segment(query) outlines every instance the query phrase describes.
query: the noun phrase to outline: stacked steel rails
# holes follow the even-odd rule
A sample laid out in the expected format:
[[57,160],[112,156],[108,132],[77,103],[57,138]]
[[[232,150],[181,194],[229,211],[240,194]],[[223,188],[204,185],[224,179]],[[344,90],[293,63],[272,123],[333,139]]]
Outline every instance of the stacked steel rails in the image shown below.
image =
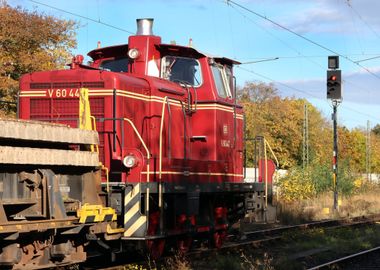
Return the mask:
[[98,137],[96,132],[87,130],[74,129],[64,125],[27,121],[0,119],[0,261],[1,268],[7,267],[15,269],[36,269],[44,267],[51,267],[82,262],[87,258],[84,248],[88,238],[93,237],[99,238],[99,233],[105,231],[104,226],[110,226],[115,217],[114,210],[101,206],[98,189],[100,188],[100,175],[98,154],[90,150],[92,145],[98,145]]

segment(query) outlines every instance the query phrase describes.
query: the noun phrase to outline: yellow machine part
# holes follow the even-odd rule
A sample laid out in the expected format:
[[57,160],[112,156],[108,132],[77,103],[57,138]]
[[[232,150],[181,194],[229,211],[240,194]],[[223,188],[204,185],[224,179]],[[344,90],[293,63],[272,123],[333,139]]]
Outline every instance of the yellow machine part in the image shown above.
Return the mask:
[[77,216],[79,219],[79,223],[104,222],[103,221],[109,222],[107,221],[113,221],[117,220],[116,210],[110,207],[105,207],[101,205],[95,205],[85,204],[78,210],[77,211]]
[[[113,221],[117,220],[116,210],[110,207],[105,207],[101,205],[95,205],[85,204],[77,211],[77,215],[80,223],[84,223],[109,221]],[[96,120],[91,114],[89,96],[89,89],[85,88],[81,88],[79,92],[79,128],[86,130],[96,130]],[[107,184],[107,192],[109,192],[109,178],[108,174],[109,172],[107,167],[100,163],[101,168],[105,171]],[[118,233],[121,229],[114,229],[110,227],[107,227],[107,231],[114,233]],[[91,145],[91,151],[99,152],[98,145]]]
[[91,130],[93,129],[91,119],[91,115],[89,97],[89,90],[86,88],[81,88],[79,92],[80,99],[79,102],[79,127],[80,129]]

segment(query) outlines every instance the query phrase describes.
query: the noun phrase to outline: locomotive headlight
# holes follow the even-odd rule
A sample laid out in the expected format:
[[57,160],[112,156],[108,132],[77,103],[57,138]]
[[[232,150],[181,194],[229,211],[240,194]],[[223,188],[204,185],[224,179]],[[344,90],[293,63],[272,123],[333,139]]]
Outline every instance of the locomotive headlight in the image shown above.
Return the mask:
[[134,48],[131,48],[130,50],[129,48],[128,55],[131,59],[136,59],[139,55],[140,54],[138,50]]
[[137,162],[136,157],[133,155],[128,155],[124,157],[123,161],[123,165],[128,168],[131,168],[135,166]]

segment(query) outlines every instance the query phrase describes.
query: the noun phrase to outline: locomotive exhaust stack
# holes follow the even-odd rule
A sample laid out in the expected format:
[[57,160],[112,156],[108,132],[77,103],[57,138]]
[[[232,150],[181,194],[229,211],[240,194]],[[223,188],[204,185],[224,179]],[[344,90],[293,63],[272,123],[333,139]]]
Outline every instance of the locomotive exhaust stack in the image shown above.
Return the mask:
[[154,19],[150,18],[141,18],[143,19],[138,19],[136,20],[137,24],[137,31],[136,35],[153,35],[153,31],[152,31]]

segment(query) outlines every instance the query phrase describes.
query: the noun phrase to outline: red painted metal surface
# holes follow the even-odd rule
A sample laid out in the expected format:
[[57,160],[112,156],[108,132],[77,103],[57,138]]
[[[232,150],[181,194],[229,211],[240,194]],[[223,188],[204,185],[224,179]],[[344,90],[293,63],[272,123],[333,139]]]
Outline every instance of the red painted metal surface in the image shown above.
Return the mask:
[[[276,170],[276,166],[272,160],[270,160],[260,159],[258,163],[259,167],[259,182],[265,182],[266,175],[267,177],[267,182],[271,184],[273,181],[273,176]],[[266,162],[266,166],[265,164]],[[267,173],[266,171],[267,169]]]
[[[101,161],[110,171],[111,182],[123,181],[134,182],[146,181],[148,159],[145,149],[129,124],[121,119],[128,118],[133,122],[151,154],[150,165],[151,171],[150,181],[159,181],[160,139],[160,130],[163,106],[165,113],[162,137],[162,167],[161,176],[163,181],[178,183],[207,183],[242,182],[243,175],[242,170],[243,130],[242,109],[231,96],[222,96],[218,94],[210,62],[231,68],[234,61],[223,58],[212,59],[190,47],[162,44],[159,36],[130,36],[128,45],[123,45],[93,50],[89,54],[94,60],[91,68],[82,64],[79,57],[74,58],[70,70],[38,72],[23,76],[20,85],[20,117],[26,119],[36,119],[67,124],[71,126],[77,126],[78,110],[78,92],[81,87],[89,88],[91,111],[97,120],[97,129],[100,134],[100,151]],[[169,56],[186,58],[191,58],[197,61],[202,77],[202,81],[199,86],[184,86],[163,78],[161,69],[163,58]],[[129,170],[122,165],[122,160],[127,154],[132,152],[139,156],[138,166]],[[127,64],[118,73],[107,70],[109,63],[117,60]],[[139,51],[138,57],[133,60],[127,58],[127,51],[133,48]]]

